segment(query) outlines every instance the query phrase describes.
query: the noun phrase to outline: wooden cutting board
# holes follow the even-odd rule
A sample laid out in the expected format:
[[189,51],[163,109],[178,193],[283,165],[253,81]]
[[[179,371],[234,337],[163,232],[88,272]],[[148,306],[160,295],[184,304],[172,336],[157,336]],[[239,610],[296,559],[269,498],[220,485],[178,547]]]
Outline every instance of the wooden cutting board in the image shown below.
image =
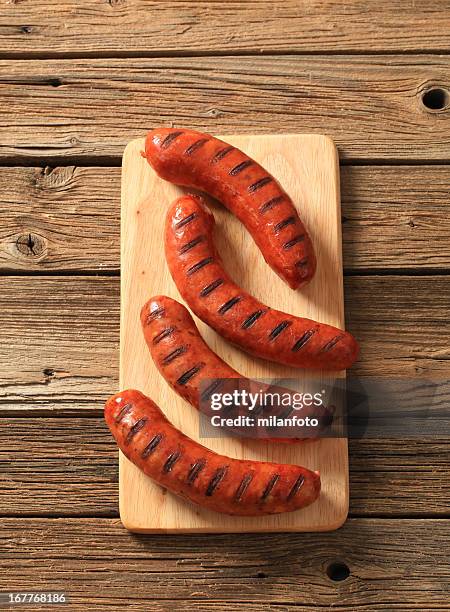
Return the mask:
[[[145,144],[143,139],[130,142],[124,151],[122,177],[121,240],[121,300],[120,389],[136,388],[148,395],[161,407],[171,421],[188,435],[216,451],[233,457],[299,464],[321,472],[322,490],[319,500],[306,509],[286,514],[263,517],[232,517],[201,509],[173,495],[154,483],[120,453],[120,516],[125,527],[136,532],[214,532],[317,531],[337,529],[345,520],[348,510],[348,456],[346,439],[324,439],[303,444],[286,444],[227,438],[199,439],[199,416],[196,410],[177,396],[164,381],[153,364],[141,331],[139,315],[142,306],[152,295],[165,294],[182,301],[166,265],[163,246],[163,227],[167,207],[183,190],[158,178],[140,153]],[[311,233],[318,260],[318,273],[306,289],[294,292],[267,266],[248,233],[234,216],[218,204],[211,204],[217,222],[216,235],[217,245],[228,270],[237,282],[264,302],[275,308],[341,327],[344,323],[340,201],[338,156],[334,144],[328,137],[316,135],[225,136],[226,141],[237,146],[259,162],[277,178],[293,199]],[[303,378],[303,371],[255,359],[229,344],[194,316],[202,335],[213,350],[244,375],[253,378]]]

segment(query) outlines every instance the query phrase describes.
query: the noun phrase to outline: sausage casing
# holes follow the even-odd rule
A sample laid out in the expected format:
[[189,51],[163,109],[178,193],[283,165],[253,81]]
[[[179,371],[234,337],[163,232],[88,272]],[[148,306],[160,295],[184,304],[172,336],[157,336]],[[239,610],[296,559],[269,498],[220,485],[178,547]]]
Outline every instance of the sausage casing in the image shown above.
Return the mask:
[[168,210],[165,229],[165,254],[171,274],[183,298],[197,316],[224,337],[253,355],[294,367],[330,370],[342,370],[351,366],[358,355],[358,344],[351,334],[335,327],[292,315],[270,308],[236,285],[225,271],[213,241],[214,218],[200,196],[186,195],[177,199]]
[[201,379],[221,380],[226,379],[243,378],[240,374],[226,363],[215,353],[208,346],[200,335],[192,317],[184,306],[172,298],[165,296],[154,296],[143,307],[141,311],[141,321],[145,339],[154,362],[160,372],[173,389],[191,404],[199,409],[201,401],[200,392],[200,383]]
[[309,505],[317,499],[320,491],[320,475],[301,466],[235,459],[217,454],[189,438],[172,425],[152,400],[136,390],[126,390],[112,397],[105,404],[105,420],[119,447],[129,460],[155,481],[172,492],[201,506],[215,511],[233,515],[254,516],[294,511]]
[[307,283],[313,277],[316,267],[316,259],[310,238],[291,199],[276,180],[261,166],[240,150],[208,134],[186,129],[158,128],[149,132],[146,139],[145,156],[159,176],[173,183],[205,191],[223,203],[231,212],[237,216],[251,234],[267,263],[290,287],[295,289]]
[[[214,414],[207,411],[208,401],[213,393],[233,392],[239,385],[234,383],[232,379],[243,381],[246,388],[251,388],[255,392],[286,392],[288,390],[261,382],[250,381],[230,366],[211,350],[201,336],[190,313],[182,304],[167,296],[151,297],[141,310],[141,322],[145,339],[153,360],[161,375],[180,396],[203,413]],[[269,433],[261,428],[253,429],[249,432],[232,430],[235,434],[251,433],[258,437],[280,442],[297,442],[306,438],[313,438],[319,435],[332,420],[332,411],[324,406],[314,407],[303,406],[300,414],[302,418],[311,417],[320,418],[321,427],[316,429],[307,428],[302,432],[299,427],[292,437],[274,437],[275,433],[274,429]],[[266,417],[272,414],[280,416],[280,407],[271,409],[266,407],[264,413]],[[286,406],[281,406],[281,412],[286,414]],[[207,381],[202,387],[202,381]]]

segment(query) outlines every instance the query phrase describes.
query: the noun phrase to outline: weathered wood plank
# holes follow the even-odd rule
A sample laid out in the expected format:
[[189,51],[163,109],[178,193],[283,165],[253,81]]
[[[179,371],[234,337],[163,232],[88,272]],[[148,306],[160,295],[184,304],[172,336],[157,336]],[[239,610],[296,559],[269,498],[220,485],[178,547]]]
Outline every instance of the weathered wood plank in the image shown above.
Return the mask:
[[[118,516],[118,459],[117,448],[102,418],[42,418],[36,419],[14,418],[1,418],[0,423],[0,463],[5,465],[0,474],[0,506],[2,515],[15,516],[27,515],[56,516]],[[434,440],[368,440],[350,440],[350,512],[359,516],[436,516],[448,514],[448,499],[450,495],[450,463],[449,442]]]
[[[332,609],[336,606],[345,611],[410,610],[448,609],[449,585],[448,545],[449,522],[442,520],[397,520],[351,519],[339,531],[317,534],[277,534],[239,535],[239,544],[234,536],[153,536],[131,535],[114,519],[66,519],[5,519],[2,523],[3,552],[0,562],[0,585],[3,591],[30,591],[42,584],[49,591],[67,590],[71,598],[71,609],[83,609],[94,603],[116,610],[131,601],[139,609],[153,609],[153,601],[159,601],[160,609],[172,610],[180,606],[174,600],[196,604],[199,611],[207,602],[230,601],[234,603],[296,605],[300,609]],[[345,563],[351,572],[347,579],[337,582],[328,578],[327,569],[336,561]]]
[[53,406],[55,398],[62,399],[61,410],[69,410],[69,414],[79,414],[80,410],[100,407],[103,401],[118,385],[119,320],[119,279],[106,277],[81,278],[77,277],[2,277],[0,281],[0,310],[3,324],[0,328],[0,400],[3,408],[12,407],[17,400],[37,409]]
[[74,516],[118,516],[118,457],[117,448],[102,418],[48,418],[26,419],[19,418],[5,419],[0,420],[0,463],[4,465],[0,478],[0,505],[3,514],[11,516],[29,515]]
[[[120,168],[111,167],[67,167],[49,169],[22,167],[0,168],[0,213],[3,221],[0,230],[0,270],[5,271],[119,271]],[[345,166],[341,168],[344,262],[346,271],[362,271],[381,268],[397,270],[448,269],[450,265],[450,222],[448,211],[450,192],[450,166],[429,166],[365,167]]]
[[0,213],[2,217],[0,232],[0,266],[2,271],[20,270],[25,271],[118,271],[120,266],[119,247],[120,219],[120,168],[77,168],[68,166],[53,169],[6,167],[0,168]]
[[360,271],[366,269],[448,269],[450,261],[450,222],[448,213],[450,194],[450,166],[360,167],[341,167],[341,190],[343,221],[343,240],[344,268],[349,271]]
[[0,11],[0,53],[19,56],[83,54],[99,54],[116,56],[120,54],[164,54],[236,52],[247,53],[317,51],[322,52],[365,51],[420,51],[425,50],[448,51],[448,33],[450,26],[448,3],[444,0],[418,3],[402,0],[379,0],[369,5],[361,0],[353,0],[343,3],[338,0],[323,0],[310,3],[305,0],[285,0],[277,4],[266,0],[251,3],[202,1],[192,2],[132,0],[85,0],[82,5],[75,0],[47,0],[38,4],[12,1],[2,4]]
[[[0,403],[2,410],[9,414],[29,410],[37,414],[51,410],[66,414],[79,414],[83,410],[91,411],[99,408],[106,397],[117,389],[119,328],[119,279],[106,277],[2,277],[0,281],[0,310],[3,316],[0,332]],[[360,359],[351,371],[357,375],[401,376],[419,379],[429,377],[448,378],[450,365],[448,307],[450,295],[450,277],[349,277],[345,281],[347,326],[357,337],[362,347]]]
[[305,56],[213,57],[195,58],[2,61],[0,65],[0,158],[8,162],[33,159],[50,162],[63,158],[67,160],[119,159],[127,142],[143,135],[148,128],[163,124],[181,125],[221,133],[274,133],[297,132],[326,133],[334,138],[344,159],[387,160],[448,160],[450,140],[450,105],[440,111],[426,111],[422,101],[422,93],[433,85],[447,86],[450,81],[450,56],[439,55],[395,56],[347,56]]

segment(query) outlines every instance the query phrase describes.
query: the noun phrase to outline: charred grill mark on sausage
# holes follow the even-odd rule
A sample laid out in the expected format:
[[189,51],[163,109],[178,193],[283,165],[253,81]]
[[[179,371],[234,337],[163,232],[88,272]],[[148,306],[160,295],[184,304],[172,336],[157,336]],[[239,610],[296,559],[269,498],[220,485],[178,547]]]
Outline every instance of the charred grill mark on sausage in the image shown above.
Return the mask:
[[235,296],[223,304],[218,310],[218,314],[223,315],[228,311],[235,305],[242,300],[242,296]]
[[175,329],[174,327],[167,327],[153,338],[152,343],[155,345],[162,341],[164,339],[171,335]]
[[292,325],[292,321],[283,321],[279,324],[273,329],[272,330],[269,335],[269,340],[272,341],[276,339],[285,329],[291,325]]
[[200,459],[196,461],[195,461],[193,465],[191,467],[188,473],[187,480],[188,484],[193,484],[199,475],[206,465],[206,461],[204,459]]
[[255,418],[261,415],[264,411],[266,407],[264,404],[265,403],[258,403],[253,410],[252,413]]
[[223,466],[225,467],[218,468],[208,484],[205,494],[207,496],[212,496],[214,492],[224,478],[228,470],[228,466]]
[[198,215],[194,212],[179,221],[174,225],[175,229],[179,229],[185,226],[195,219]]
[[194,274],[200,270],[214,261],[214,257],[208,257],[203,259],[194,265],[189,268],[188,269],[186,273],[188,277]]
[[122,420],[127,413],[131,410],[133,406],[131,403],[127,403],[120,411],[116,417],[115,418],[115,422],[118,423]]
[[261,500],[266,500],[278,481],[280,477],[280,474],[274,474],[270,479],[267,484],[261,496]]
[[305,239],[305,234],[299,234],[292,239],[288,241],[283,245],[283,249],[288,250]]
[[176,380],[176,384],[182,385],[186,385],[200,370],[204,367],[205,363],[199,363],[185,372]]
[[180,458],[182,454],[181,451],[175,451],[169,455],[162,469],[163,473],[169,473],[173,468],[175,464]]
[[281,195],[274,197],[269,200],[261,206],[259,210],[260,214],[263,214],[269,210],[270,210],[285,200],[285,196],[284,195]]
[[171,352],[163,358],[162,363],[163,365],[167,365],[174,361],[177,358],[183,354],[187,351],[187,347],[188,346],[184,345],[177,348]]
[[326,352],[332,349],[344,336],[344,334],[338,334],[323,346],[320,350],[320,352]]
[[274,226],[274,230],[275,234],[279,233],[282,230],[290,225],[295,224],[296,220],[295,216],[291,216],[287,218],[278,223]]
[[200,297],[205,297],[209,295],[211,293],[217,288],[223,284],[223,279],[219,278],[214,281],[202,289],[200,293]]
[[253,474],[249,472],[249,474],[244,475],[235,494],[234,499],[236,502],[240,502],[242,498],[247,490],[253,478]]
[[141,456],[144,460],[146,458],[154,452],[160,443],[163,438],[163,434],[159,433],[160,434],[155,435],[150,442],[144,449],[141,454]]
[[177,138],[183,134],[183,131],[174,131],[176,132],[169,133],[164,139],[161,143],[160,148],[163,150],[167,149]]
[[208,385],[202,392],[200,397],[202,401],[207,401],[216,390],[223,384],[223,380],[221,379],[217,379]]
[[201,235],[197,237],[181,246],[179,250],[179,254],[183,254],[187,252],[199,244],[204,241],[204,236]]
[[248,189],[247,189],[249,193],[253,193],[257,191],[274,180],[271,176],[267,176],[249,185]]
[[282,419],[282,420],[286,419],[291,415],[294,410],[294,407],[291,405],[286,408],[285,411],[280,414],[278,418]]
[[185,150],[184,154],[188,156],[190,156],[197,152],[209,139],[207,138],[203,138],[198,140],[191,145]]
[[304,257],[306,258],[300,259],[300,260],[296,262],[295,266],[298,268],[305,267],[308,263],[308,258]]
[[137,421],[136,422],[130,429],[127,434],[125,440],[125,444],[128,445],[136,434],[144,427],[148,419],[145,416]]
[[305,480],[303,475],[300,475],[297,479],[292,487],[289,492],[287,499],[289,501],[295,496],[302,486]]
[[314,334],[316,330],[308,330],[296,341],[291,350],[294,352],[296,352],[303,348],[310,339]]
[[228,146],[221,149],[211,158],[210,163],[214,164],[220,161],[235,149],[234,148],[233,146]]
[[158,308],[152,311],[150,311],[146,318],[146,322],[145,320],[146,325],[150,324],[152,321],[164,315],[165,311],[166,310],[162,307],[158,307]]
[[266,312],[268,311],[265,310],[258,310],[253,313],[242,323],[241,328],[246,330],[247,329],[251,328],[262,315]]
[[248,159],[248,160],[242,162],[234,167],[229,171],[229,175],[232,176],[236,176],[246,169],[247,168],[255,163],[253,160]]

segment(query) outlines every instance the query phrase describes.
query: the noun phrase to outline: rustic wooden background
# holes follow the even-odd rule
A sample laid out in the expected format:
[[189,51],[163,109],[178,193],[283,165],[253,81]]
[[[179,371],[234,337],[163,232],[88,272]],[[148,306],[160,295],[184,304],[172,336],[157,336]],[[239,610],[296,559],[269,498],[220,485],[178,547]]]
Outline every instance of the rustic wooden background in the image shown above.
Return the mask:
[[222,133],[251,132],[313,132],[330,134],[340,147],[347,326],[362,342],[362,357],[353,370],[357,374],[448,379],[450,370],[449,330],[450,282],[450,3],[445,0],[331,0],[235,1],[53,0],[0,2],[0,348],[1,455],[0,495],[1,529],[0,590],[67,590],[73,610],[217,610],[242,611],[283,610],[402,611],[449,610],[449,447],[446,432],[438,439],[350,441],[351,518],[340,531],[324,534],[221,536],[135,536],[124,531],[117,516],[117,450],[101,418],[103,400],[117,389],[119,324],[119,203],[121,154],[126,143],[152,127],[170,123]]

